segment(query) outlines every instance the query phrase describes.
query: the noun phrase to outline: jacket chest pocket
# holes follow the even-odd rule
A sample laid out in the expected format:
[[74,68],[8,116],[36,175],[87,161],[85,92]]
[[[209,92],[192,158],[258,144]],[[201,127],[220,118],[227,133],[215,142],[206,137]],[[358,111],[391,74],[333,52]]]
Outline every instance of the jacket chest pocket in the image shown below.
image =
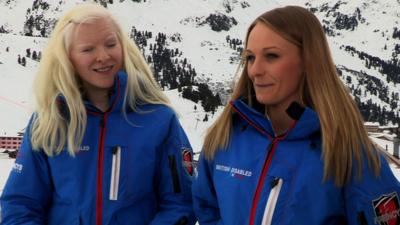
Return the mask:
[[290,199],[293,198],[293,189],[292,181],[288,175],[285,176],[271,175],[267,177],[264,186],[264,191],[269,194],[262,196],[258,207],[264,210],[259,210],[256,221],[260,221],[254,224],[270,225],[273,224],[287,224],[287,219],[289,211],[288,206]]
[[116,146],[112,148],[112,161],[111,168],[110,185],[109,196],[109,200],[118,200],[119,186],[120,175],[121,165],[121,146]]
[[107,147],[107,151],[109,155],[107,159],[108,168],[105,180],[108,184],[106,187],[108,188],[108,198],[110,201],[127,200],[133,200],[139,198],[141,198],[147,194],[152,193],[154,168],[156,164],[154,157],[140,153],[141,151],[145,152],[147,150],[129,148],[125,146],[115,145],[117,146]]
[[281,178],[276,177],[271,180],[270,184],[271,190],[268,197],[264,212],[263,214],[262,225],[271,225],[272,223],[272,218],[274,214],[276,206],[277,205],[279,196],[280,196],[283,184],[283,179]]

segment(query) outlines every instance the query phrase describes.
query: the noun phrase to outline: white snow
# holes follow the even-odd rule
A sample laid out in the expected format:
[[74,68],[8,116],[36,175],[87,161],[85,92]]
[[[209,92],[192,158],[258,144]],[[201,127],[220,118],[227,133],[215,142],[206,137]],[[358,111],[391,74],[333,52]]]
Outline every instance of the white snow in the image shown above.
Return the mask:
[[0,153],[0,195],[2,192],[3,188],[8,176],[11,169],[14,163],[14,160],[8,158],[8,154],[4,154]]

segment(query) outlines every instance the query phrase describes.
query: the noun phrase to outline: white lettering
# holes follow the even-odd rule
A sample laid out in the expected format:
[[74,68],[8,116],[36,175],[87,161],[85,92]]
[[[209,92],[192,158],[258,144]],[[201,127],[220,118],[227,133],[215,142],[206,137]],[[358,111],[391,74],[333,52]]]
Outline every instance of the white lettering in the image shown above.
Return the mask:
[[400,209],[398,210],[394,210],[396,211],[389,212],[385,214],[375,218],[375,223],[378,224],[382,223],[387,222],[392,219],[397,218],[400,216]]
[[249,177],[253,174],[252,173],[251,171],[235,168],[231,168],[231,171],[229,171],[233,174],[237,174],[243,176]]
[[23,168],[23,165],[21,164],[15,163],[12,168],[13,171],[19,173],[21,173]]
[[223,172],[228,172],[229,171],[231,167],[225,166],[226,165],[221,165],[217,164],[216,166],[216,170],[225,171]]
[[89,151],[90,149],[90,147],[86,145],[84,146],[79,146],[78,151]]
[[223,165],[217,164],[215,165],[215,169],[219,171],[226,172],[230,173],[232,177],[239,176],[244,177],[242,176],[248,177],[252,176],[252,172],[247,170],[231,167]]

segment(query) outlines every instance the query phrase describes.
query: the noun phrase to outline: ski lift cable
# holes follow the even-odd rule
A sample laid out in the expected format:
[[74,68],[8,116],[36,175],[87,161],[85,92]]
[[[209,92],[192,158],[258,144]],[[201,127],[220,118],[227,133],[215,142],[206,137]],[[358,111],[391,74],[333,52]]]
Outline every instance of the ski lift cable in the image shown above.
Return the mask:
[[29,112],[32,112],[32,109],[31,108],[24,105],[16,101],[5,97],[0,95],[0,100],[7,103],[17,107],[23,108],[25,110]]

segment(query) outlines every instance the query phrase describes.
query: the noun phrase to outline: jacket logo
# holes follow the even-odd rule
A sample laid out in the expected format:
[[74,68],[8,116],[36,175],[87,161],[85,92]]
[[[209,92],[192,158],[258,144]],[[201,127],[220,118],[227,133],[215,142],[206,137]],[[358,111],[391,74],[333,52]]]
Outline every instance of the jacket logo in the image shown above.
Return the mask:
[[89,151],[90,150],[90,146],[86,145],[82,146],[79,146],[78,151]]
[[384,225],[399,225],[400,223],[400,206],[398,196],[396,192],[394,192],[389,194],[385,194],[376,199],[372,201],[373,206],[376,217],[375,218],[375,224]]
[[252,175],[252,171],[247,170],[233,167],[217,164],[216,163],[215,169],[223,172],[230,173],[230,176],[235,178],[242,179],[246,177],[251,177]]
[[189,176],[193,176],[194,172],[193,160],[192,153],[189,148],[183,148],[182,151],[182,164],[185,171]]
[[23,165],[18,163],[15,163],[12,168],[13,171],[17,173],[21,173],[23,168]]

